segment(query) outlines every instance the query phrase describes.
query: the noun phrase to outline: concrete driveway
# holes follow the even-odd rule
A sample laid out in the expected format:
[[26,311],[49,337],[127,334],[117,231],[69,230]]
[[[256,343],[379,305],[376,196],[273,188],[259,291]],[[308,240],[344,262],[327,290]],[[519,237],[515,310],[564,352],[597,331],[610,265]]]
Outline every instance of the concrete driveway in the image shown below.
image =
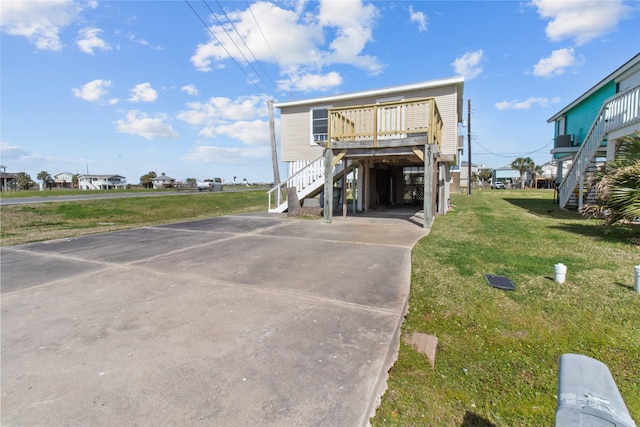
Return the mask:
[[49,425],[314,426],[362,426],[368,423],[386,386],[387,372],[395,360],[409,291],[411,247],[428,232],[407,216],[334,218],[333,224],[306,220],[292,220],[266,214],[251,214],[164,225],[12,247],[1,248],[2,323],[1,328],[1,425],[6,426]]

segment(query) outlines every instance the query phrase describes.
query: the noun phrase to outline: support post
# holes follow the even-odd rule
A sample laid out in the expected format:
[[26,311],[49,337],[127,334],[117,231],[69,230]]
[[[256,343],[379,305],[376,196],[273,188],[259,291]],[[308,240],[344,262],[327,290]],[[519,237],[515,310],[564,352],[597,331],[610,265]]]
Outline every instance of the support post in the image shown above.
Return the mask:
[[271,144],[272,158],[272,162],[274,178],[274,187],[281,183],[280,182],[279,168],[278,166],[276,138],[275,131],[275,125],[274,112],[273,99],[268,101],[269,116],[270,138]]
[[434,219],[433,204],[433,185],[434,165],[434,161],[432,149],[432,145],[428,144],[425,146],[424,165],[424,205],[423,209],[424,213],[424,219],[423,228],[431,228]]
[[347,172],[348,160],[345,158],[343,159],[344,163],[343,172],[342,193],[342,203],[343,201],[342,207],[343,217],[347,217],[347,202],[346,198],[347,176]]
[[323,218],[325,223],[332,223],[333,205],[333,153],[332,149],[325,149],[325,172],[324,195]]
[[471,158],[471,101],[472,100],[468,99],[468,119],[467,123],[468,139],[468,170],[467,191],[467,195],[471,195],[471,186],[472,182],[471,173],[472,169]]
[[370,184],[370,177],[369,160],[364,160],[364,169],[363,192],[363,196],[364,214],[368,214],[369,210],[370,188],[369,190]]

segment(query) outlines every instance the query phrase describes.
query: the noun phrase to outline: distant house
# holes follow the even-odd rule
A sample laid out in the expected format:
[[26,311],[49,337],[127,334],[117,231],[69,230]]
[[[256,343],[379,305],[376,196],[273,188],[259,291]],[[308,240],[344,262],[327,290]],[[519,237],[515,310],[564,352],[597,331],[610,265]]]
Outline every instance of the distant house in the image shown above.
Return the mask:
[[54,185],[58,188],[73,188],[73,180],[74,174],[73,174],[66,172],[62,172],[53,176],[54,181]]
[[17,173],[6,173],[6,166],[0,165],[1,172],[0,173],[0,191],[7,191],[10,189],[15,189],[17,184],[16,185]]
[[152,179],[153,188],[156,189],[169,188],[173,188],[175,187],[176,179],[168,176],[163,172],[161,175],[156,177]]
[[535,188],[554,188],[556,180],[557,174],[557,162],[554,160],[541,165],[542,173],[536,176]]
[[620,138],[640,131],[640,55],[639,53],[546,121],[554,124],[554,147],[551,152],[558,163],[559,203],[561,208],[576,208],[581,212],[584,199],[590,190],[588,186],[589,179],[600,165],[615,158]]
[[82,175],[78,175],[78,185],[81,190],[102,190],[121,189],[125,189],[127,185],[125,177],[118,175],[96,175],[84,174]]
[[503,167],[494,169],[492,173],[492,182],[501,182],[505,184],[508,188],[515,183],[520,180],[521,176],[520,171],[514,169],[510,166],[505,166]]
[[[467,188],[468,184],[469,165],[468,161],[461,161],[459,172],[459,188]],[[479,174],[483,170],[491,169],[485,164],[481,163],[477,164],[472,162],[471,165],[471,175],[475,174]],[[473,180],[472,183],[473,186]]]

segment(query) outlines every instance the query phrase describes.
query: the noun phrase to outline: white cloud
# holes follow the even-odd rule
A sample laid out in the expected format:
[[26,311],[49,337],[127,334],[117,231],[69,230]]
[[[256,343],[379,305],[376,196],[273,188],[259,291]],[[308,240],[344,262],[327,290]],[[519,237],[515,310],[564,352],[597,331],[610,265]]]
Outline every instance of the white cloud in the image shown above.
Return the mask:
[[81,51],[93,55],[95,49],[105,50],[111,50],[111,47],[103,40],[98,36],[103,31],[98,28],[88,27],[83,29],[79,30],[78,34],[78,38],[76,42]]
[[575,66],[579,64],[575,57],[573,48],[566,48],[553,51],[550,57],[541,59],[534,67],[533,74],[538,77],[548,78],[560,75],[564,73],[567,67]]
[[262,162],[269,158],[271,152],[268,146],[235,148],[206,145],[201,145],[193,148],[182,160],[194,162],[228,164],[237,164],[241,165],[252,162]]
[[591,0],[532,0],[532,5],[536,7],[539,15],[544,18],[550,20],[545,30],[548,38],[553,41],[558,41],[568,38],[572,39],[579,45],[583,44],[615,29],[619,21],[631,15],[631,7],[625,5],[622,0],[595,1]]
[[158,97],[157,91],[152,88],[149,82],[136,85],[131,91],[131,95],[128,100],[135,103],[142,102],[155,102]]
[[126,120],[119,120],[115,122],[119,133],[125,133],[140,136],[146,139],[151,140],[161,138],[171,138],[175,139],[180,136],[173,130],[171,126],[165,123],[167,119],[166,114],[158,114],[151,118],[149,115],[138,110],[131,110],[127,113]]
[[372,3],[363,6],[362,1],[345,1],[323,0],[320,4],[319,23],[324,29],[329,28],[334,29],[336,37],[330,44],[330,50],[322,62],[329,65],[336,63],[351,64],[375,74],[380,72],[381,68],[376,58],[361,54],[367,43],[373,40],[372,33],[376,20],[379,16],[379,12]]
[[[109,80],[96,79],[87,83],[79,88],[72,88],[72,91],[75,96],[89,102],[97,102],[101,101],[104,96],[108,93],[107,88],[111,87],[111,81]],[[109,101],[110,105],[113,101]]]
[[280,90],[287,91],[293,90],[306,92],[318,90],[319,91],[325,91],[340,85],[343,81],[341,76],[336,72],[330,72],[324,75],[318,74],[291,75],[288,79],[278,80],[278,86]]
[[494,105],[497,109],[502,111],[507,110],[529,110],[532,106],[537,105],[541,107],[546,107],[552,104],[556,104],[560,102],[560,98],[556,97],[551,99],[544,97],[531,97],[524,101],[502,101]]
[[209,138],[215,138],[221,135],[225,135],[242,142],[247,145],[254,146],[266,145],[270,146],[269,126],[267,121],[263,120],[255,120],[253,121],[238,121],[231,123],[222,125],[205,127],[200,131],[200,135]]
[[0,156],[3,160],[8,159],[15,160],[23,158],[32,156],[31,152],[25,149],[0,140]]
[[222,124],[237,120],[247,120],[268,116],[268,108],[264,99],[258,96],[251,96],[249,97],[240,97],[234,100],[223,97],[212,97],[206,103],[198,102],[191,102],[186,104],[189,110],[180,112],[177,117],[181,120],[193,125],[200,126],[208,126],[216,124]]
[[483,54],[483,50],[476,50],[478,51],[467,52],[461,57],[456,58],[452,64],[456,73],[460,75],[463,75],[466,80],[470,80],[479,76],[483,70],[480,64],[484,59]]
[[[372,32],[380,13],[372,3],[364,5],[361,1],[340,2],[336,1],[321,1],[318,10],[305,10],[306,2],[290,2],[292,9],[285,9],[270,2],[260,1],[252,4],[248,10],[228,11],[227,14],[253,54],[245,50],[243,58],[220,25],[214,25],[209,28],[220,42],[211,37],[209,42],[198,45],[191,59],[194,66],[200,71],[210,71],[214,64],[228,59],[227,50],[237,61],[244,62],[244,56],[251,61],[255,58],[260,61],[276,63],[287,80],[296,80],[295,76],[312,75],[322,75],[321,68],[335,64],[348,64],[364,70],[371,74],[378,74],[383,67],[377,58],[364,53],[365,46],[373,40]],[[244,43],[238,38],[235,43],[244,49]],[[235,34],[234,29],[229,26],[228,30],[230,34]],[[334,87],[323,84],[320,88]],[[256,26],[254,17],[261,24]],[[286,87],[295,87],[289,83]]]
[[181,92],[185,92],[190,95],[195,96],[196,96],[199,94],[198,90],[195,85],[191,84],[190,85],[186,85],[181,88]]
[[410,19],[410,21],[416,23],[420,32],[423,32],[427,30],[427,16],[422,12],[418,11],[414,11],[413,7],[411,4],[409,7]]
[[3,32],[10,35],[24,36],[39,49],[57,51],[62,49],[63,44],[59,36],[62,29],[78,20],[83,4],[67,0],[48,0],[46,1],[0,1],[0,26]]

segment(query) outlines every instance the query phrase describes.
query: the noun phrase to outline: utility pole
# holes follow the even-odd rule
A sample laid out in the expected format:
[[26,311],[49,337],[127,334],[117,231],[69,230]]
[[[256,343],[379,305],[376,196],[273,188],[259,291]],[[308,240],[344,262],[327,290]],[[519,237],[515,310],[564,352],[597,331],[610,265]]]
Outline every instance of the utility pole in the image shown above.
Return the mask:
[[471,172],[472,168],[471,163],[471,101],[472,100],[468,99],[468,118],[467,122],[468,138],[468,187],[467,196],[471,195]]
[[276,143],[275,130],[274,108],[273,104],[273,100],[268,100],[269,114],[269,120],[270,134],[272,157],[272,161],[274,177],[274,186],[280,185],[280,179],[278,163]]

